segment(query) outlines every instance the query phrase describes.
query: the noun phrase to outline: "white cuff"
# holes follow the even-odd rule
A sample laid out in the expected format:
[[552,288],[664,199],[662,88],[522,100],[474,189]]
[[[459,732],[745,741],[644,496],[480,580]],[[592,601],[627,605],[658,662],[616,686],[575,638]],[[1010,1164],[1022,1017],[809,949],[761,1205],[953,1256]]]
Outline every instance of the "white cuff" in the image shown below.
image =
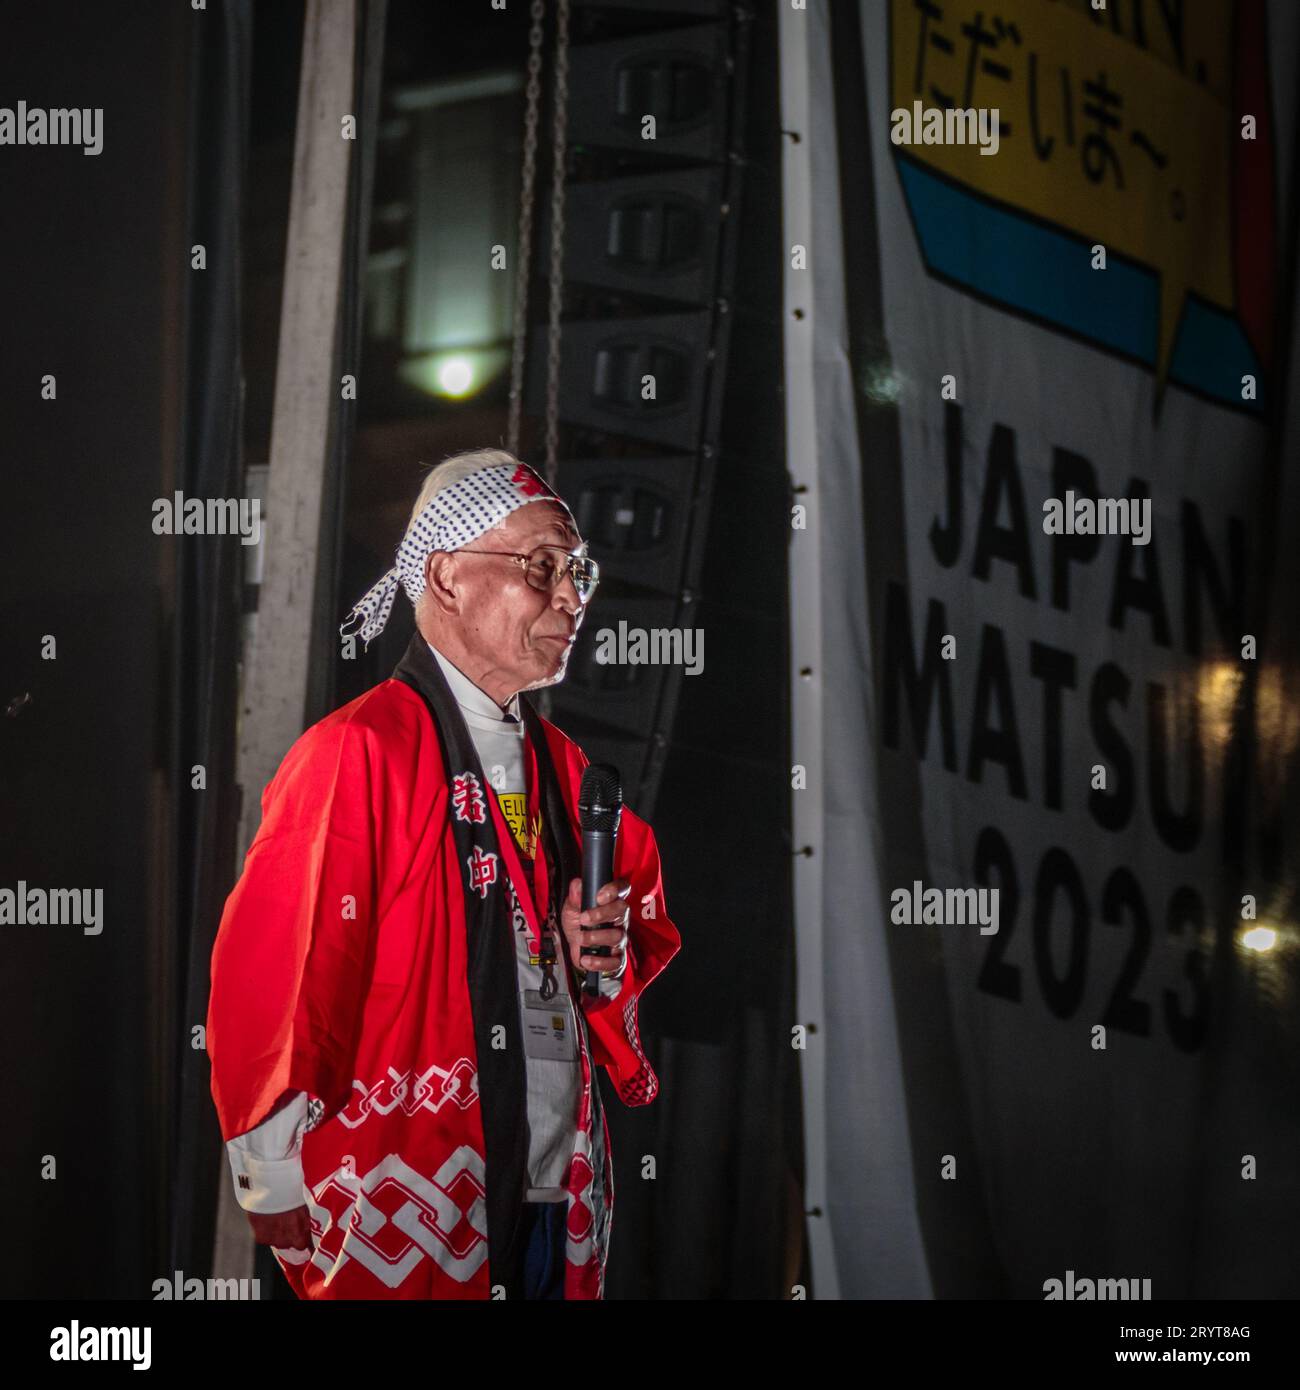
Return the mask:
[[253,1129],[228,1141],[226,1147],[234,1179],[237,1199],[243,1210],[269,1214],[292,1210],[304,1204],[304,1181],[301,1160],[302,1137],[309,1120],[309,1099],[306,1092],[299,1091],[283,1106]]
[[235,1140],[226,1145],[234,1180],[237,1200],[242,1209],[249,1212],[272,1214],[290,1211],[306,1204],[305,1187],[301,1158],[297,1155],[278,1160],[258,1159],[235,1147]]

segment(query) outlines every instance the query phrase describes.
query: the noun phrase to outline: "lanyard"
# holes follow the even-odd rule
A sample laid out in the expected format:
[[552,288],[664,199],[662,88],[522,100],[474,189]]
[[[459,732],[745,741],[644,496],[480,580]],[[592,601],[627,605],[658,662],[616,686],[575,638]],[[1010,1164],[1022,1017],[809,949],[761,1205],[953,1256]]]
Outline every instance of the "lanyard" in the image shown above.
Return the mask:
[[[553,972],[557,958],[553,934],[543,931],[538,904],[546,904],[549,917],[549,878],[544,844],[540,835],[534,847],[533,866],[533,883],[529,883],[513,832],[506,822],[496,795],[488,797],[498,839],[515,893],[530,928],[530,955],[540,962],[543,974],[540,994],[543,999],[553,998],[558,989]],[[539,798],[536,756],[529,738],[525,738],[526,798],[524,821],[526,837],[532,823],[531,813]]]

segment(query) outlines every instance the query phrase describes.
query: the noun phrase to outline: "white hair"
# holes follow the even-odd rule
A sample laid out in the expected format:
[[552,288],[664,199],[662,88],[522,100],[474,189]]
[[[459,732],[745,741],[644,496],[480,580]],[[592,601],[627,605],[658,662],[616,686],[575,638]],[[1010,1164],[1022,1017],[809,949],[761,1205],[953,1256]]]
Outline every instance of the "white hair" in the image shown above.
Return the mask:
[[514,455],[503,449],[482,448],[451,455],[430,470],[423,482],[407,523],[407,530],[434,496],[470,475],[488,468],[521,463]]

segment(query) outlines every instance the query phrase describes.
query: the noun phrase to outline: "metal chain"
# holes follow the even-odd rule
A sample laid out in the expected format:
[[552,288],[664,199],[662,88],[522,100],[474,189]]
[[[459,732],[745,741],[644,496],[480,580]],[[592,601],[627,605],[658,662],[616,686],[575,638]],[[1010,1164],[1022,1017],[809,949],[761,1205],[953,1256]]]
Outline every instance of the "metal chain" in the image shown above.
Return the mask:
[[527,328],[527,308],[531,254],[537,139],[541,87],[540,76],[542,60],[544,0],[532,0],[527,71],[525,126],[522,159],[522,175],[512,334],[512,353],[507,436],[507,450],[518,457]]
[[560,349],[560,321],[563,281],[563,253],[565,234],[565,194],[568,81],[568,36],[569,0],[558,0],[556,7],[557,26],[556,31],[552,147],[552,176],[549,314],[547,348],[546,432],[545,478],[552,489],[558,488],[558,468],[557,457]]

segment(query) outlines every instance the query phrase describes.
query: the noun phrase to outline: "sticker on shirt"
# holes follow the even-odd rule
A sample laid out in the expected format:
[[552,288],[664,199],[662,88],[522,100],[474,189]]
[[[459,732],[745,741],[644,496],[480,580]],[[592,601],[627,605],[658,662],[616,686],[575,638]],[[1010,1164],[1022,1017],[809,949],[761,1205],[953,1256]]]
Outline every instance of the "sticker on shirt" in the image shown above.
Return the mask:
[[514,792],[508,793],[497,792],[498,801],[522,856],[530,860],[534,857],[537,839],[540,832],[541,822],[540,812],[534,814],[531,826],[527,822],[527,794]]
[[524,1007],[523,1011],[526,1053],[528,1057],[551,1060],[576,1061],[577,1057],[573,1018],[567,994],[560,994],[549,1000],[542,1000],[539,989],[525,989],[524,994]]

